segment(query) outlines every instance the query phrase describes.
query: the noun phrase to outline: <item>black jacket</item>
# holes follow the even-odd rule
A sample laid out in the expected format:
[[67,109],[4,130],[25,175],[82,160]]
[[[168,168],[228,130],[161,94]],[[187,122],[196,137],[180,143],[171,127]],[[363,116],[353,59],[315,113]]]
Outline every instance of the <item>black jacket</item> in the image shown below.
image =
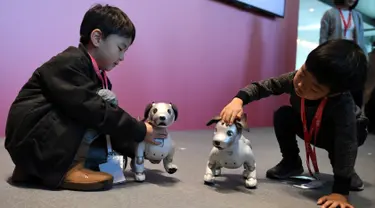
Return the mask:
[[57,188],[71,164],[85,132],[89,128],[96,129],[99,133],[111,135],[113,149],[119,149],[125,143],[134,141],[139,142],[145,138],[146,128],[143,122],[139,122],[122,109],[103,100],[97,93],[102,85],[95,72],[90,58],[84,47],[80,44],[79,48],[71,46],[61,53],[52,58],[36,70],[28,81],[22,88],[11,106],[6,125],[6,134],[5,147],[9,153],[14,163],[26,172],[42,179],[44,184],[52,188]]

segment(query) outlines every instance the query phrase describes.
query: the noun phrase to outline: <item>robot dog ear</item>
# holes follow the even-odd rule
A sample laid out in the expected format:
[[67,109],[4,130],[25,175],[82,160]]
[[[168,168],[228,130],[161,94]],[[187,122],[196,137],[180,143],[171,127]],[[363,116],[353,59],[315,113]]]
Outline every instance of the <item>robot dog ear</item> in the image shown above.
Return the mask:
[[171,105],[173,112],[174,110],[174,117],[175,115],[174,120],[176,121],[178,117],[178,109],[176,105],[171,103],[169,104]]
[[250,130],[248,126],[247,119],[247,114],[245,113],[243,113],[241,119],[237,119],[235,122],[235,123],[237,127],[246,131],[249,132]]
[[144,120],[148,120],[147,119],[149,115],[149,113],[155,102],[151,102],[153,103],[149,103],[146,107],[144,113]]
[[221,117],[219,116],[215,116],[208,122],[207,122],[206,126],[209,126],[213,124],[214,123],[216,123],[220,121],[221,119]]

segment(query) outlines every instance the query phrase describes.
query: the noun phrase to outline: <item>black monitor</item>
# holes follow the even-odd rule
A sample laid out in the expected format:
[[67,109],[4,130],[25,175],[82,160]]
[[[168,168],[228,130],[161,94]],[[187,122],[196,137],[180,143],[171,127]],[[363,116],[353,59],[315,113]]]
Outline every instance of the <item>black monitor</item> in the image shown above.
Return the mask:
[[240,7],[242,9],[254,9],[262,13],[264,13],[268,15],[284,18],[285,14],[285,4],[286,4],[285,0],[215,0],[218,1],[224,2],[226,3],[233,4]]

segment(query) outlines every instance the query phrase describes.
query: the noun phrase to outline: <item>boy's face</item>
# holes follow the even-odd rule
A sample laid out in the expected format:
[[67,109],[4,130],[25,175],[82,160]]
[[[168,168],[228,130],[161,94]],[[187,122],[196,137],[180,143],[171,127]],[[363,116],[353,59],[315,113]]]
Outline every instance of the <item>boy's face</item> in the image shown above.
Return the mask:
[[295,89],[296,94],[300,97],[309,100],[318,100],[325,97],[329,94],[330,91],[328,87],[323,85],[319,84],[315,78],[311,73],[307,71],[305,65],[303,65],[297,72],[293,80],[293,84]]
[[346,0],[346,5],[350,7],[350,6],[354,5],[354,3],[358,0]]
[[91,35],[91,41],[96,49],[96,57],[95,57],[100,69],[108,71],[112,70],[116,66],[122,61],[124,60],[124,54],[127,50],[130,45],[132,40],[129,38],[125,38],[121,36],[112,34],[113,35],[109,35],[104,39],[100,30],[94,30]]
[[341,6],[350,7],[354,5],[357,1],[358,0],[336,0],[332,1],[334,2],[336,6]]

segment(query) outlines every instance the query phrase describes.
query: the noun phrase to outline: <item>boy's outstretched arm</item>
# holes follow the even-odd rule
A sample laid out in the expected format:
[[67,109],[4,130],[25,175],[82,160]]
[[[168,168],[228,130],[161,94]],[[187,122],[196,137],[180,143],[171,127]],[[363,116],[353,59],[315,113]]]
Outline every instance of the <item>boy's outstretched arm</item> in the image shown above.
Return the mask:
[[291,93],[293,90],[293,79],[296,73],[296,71],[284,74],[278,77],[272,78],[257,82],[252,83],[240,90],[232,101],[224,107],[220,114],[221,119],[230,125],[232,124],[236,118],[241,118],[243,111],[243,106],[253,101],[262,99],[272,95],[280,95],[284,93]]
[[334,143],[333,154],[331,158],[331,162],[333,167],[334,178],[334,182],[332,192],[344,195],[348,195],[350,190],[351,178],[355,172],[354,169],[358,149],[357,132],[356,118],[354,108],[354,102],[351,106],[342,102],[335,108],[334,117],[334,122],[335,126],[334,131],[335,138],[334,139]]
[[296,73],[296,71],[294,71],[289,73],[283,74],[281,76],[264,80],[258,82],[254,82],[248,85],[240,90],[235,97],[239,98],[243,101],[243,105],[245,105],[253,101],[268,97],[272,95],[280,95],[284,93],[291,93],[293,90],[293,79]]
[[93,128],[102,133],[137,141],[141,141],[145,138],[146,132],[146,127],[144,123],[138,121],[122,109],[105,101],[97,94],[98,88],[97,84],[89,77],[83,71],[88,70],[91,63],[85,62],[79,58],[65,57],[57,56],[49,62],[41,67],[35,72],[45,96],[59,110],[65,115],[76,121],[78,123],[89,128]]

